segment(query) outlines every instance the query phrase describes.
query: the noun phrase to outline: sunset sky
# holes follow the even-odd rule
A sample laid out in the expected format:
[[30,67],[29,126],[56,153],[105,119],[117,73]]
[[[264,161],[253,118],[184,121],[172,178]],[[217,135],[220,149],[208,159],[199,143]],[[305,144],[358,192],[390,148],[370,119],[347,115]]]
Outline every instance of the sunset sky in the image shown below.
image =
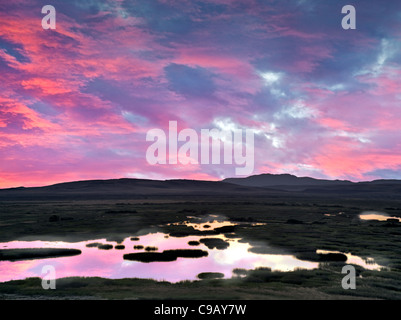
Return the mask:
[[[384,1],[268,0],[232,0],[198,1],[194,0],[86,1],[79,0],[55,1],[0,0],[0,188],[23,186],[37,186],[76,180],[124,178],[171,179],[175,178],[216,180],[234,176],[235,165],[149,165],[145,156],[150,143],[146,141],[146,132],[154,127],[168,131],[169,121],[177,121],[179,129],[190,128],[199,131],[203,128],[226,130],[253,129],[255,136],[255,173],[287,173],[318,178],[361,180],[401,178],[401,0]],[[348,4],[355,5],[357,30],[345,30],[341,28],[342,7]],[[56,10],[56,30],[44,30],[41,25],[43,5],[52,4]]]

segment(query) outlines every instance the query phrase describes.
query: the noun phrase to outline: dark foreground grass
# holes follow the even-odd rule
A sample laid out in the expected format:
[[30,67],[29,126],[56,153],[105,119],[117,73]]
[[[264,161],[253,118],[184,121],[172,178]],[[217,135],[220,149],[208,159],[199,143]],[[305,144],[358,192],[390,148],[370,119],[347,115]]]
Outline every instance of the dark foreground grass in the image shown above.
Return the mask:
[[198,280],[199,279],[217,279],[224,278],[224,274],[219,272],[204,272],[197,275]]
[[146,263],[153,262],[169,262],[177,260],[177,258],[199,258],[207,256],[208,252],[203,250],[193,249],[178,249],[174,250],[166,250],[162,252],[145,252],[125,254],[123,257],[125,260],[138,261]]
[[197,281],[185,281],[177,283],[162,282],[146,279],[125,279],[115,280],[99,278],[81,278],[77,277],[57,279],[55,290],[42,290],[40,278],[33,278],[11,281],[0,284],[0,299],[145,299],[149,300],[182,299],[198,300],[199,299],[236,300],[301,299],[401,299],[401,292],[397,289],[401,286],[399,273],[358,270],[359,276],[355,290],[344,290],[341,286],[342,275],[338,266],[331,269],[319,269],[310,271],[300,270],[289,272],[273,272],[268,269],[259,269],[251,271],[245,278],[221,279],[208,279]]
[[[384,299],[401,299],[401,224],[375,221],[361,221],[357,216],[364,211],[380,211],[401,217],[401,202],[398,198],[382,200],[374,199],[328,199],[309,197],[289,197],[282,198],[198,197],[113,201],[109,200],[77,201],[0,201],[0,222],[1,226],[0,241],[23,240],[57,240],[74,242],[86,240],[103,239],[120,243],[126,236],[137,239],[151,231],[165,232],[173,236],[197,235],[206,237],[227,232],[227,236],[238,238],[252,245],[251,251],[263,254],[292,254],[305,260],[324,261],[323,257],[316,256],[316,249],[333,250],[375,259],[378,264],[389,267],[391,271],[369,271],[358,268],[357,290],[345,290],[341,287],[343,256],[330,256],[330,265],[316,270],[279,273],[264,269],[254,270],[237,270],[241,278],[205,280],[172,284],[141,279],[131,279],[113,280],[97,278],[71,278],[57,280],[57,290],[42,290],[40,279],[30,279],[0,283],[0,298],[36,297],[53,298],[69,297],[103,299],[317,299],[355,298]],[[238,226],[224,229],[201,231],[182,225],[171,225],[176,222],[188,221],[187,215],[201,217],[208,214],[217,214],[231,221],[240,222]],[[240,223],[244,220],[262,224],[252,226],[248,223]],[[49,219],[56,214],[60,219]]]

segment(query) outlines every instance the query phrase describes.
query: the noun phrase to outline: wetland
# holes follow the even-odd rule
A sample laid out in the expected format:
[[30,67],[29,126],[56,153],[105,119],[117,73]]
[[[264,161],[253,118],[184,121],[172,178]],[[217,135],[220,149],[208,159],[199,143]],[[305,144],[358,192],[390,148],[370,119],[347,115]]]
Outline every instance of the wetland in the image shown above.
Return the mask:
[[[292,194],[260,196],[224,196],[212,195],[162,196],[114,199],[46,199],[1,199],[0,204],[1,219],[0,248],[0,299],[26,298],[51,299],[77,298],[106,299],[343,299],[401,299],[401,227],[398,220],[365,220],[360,217],[363,212],[372,211],[384,213],[391,217],[401,217],[399,199],[365,199]],[[41,288],[42,267],[49,264],[54,265],[57,277],[57,290],[45,290]],[[343,290],[341,269],[346,264],[353,264],[357,273],[357,290]]]

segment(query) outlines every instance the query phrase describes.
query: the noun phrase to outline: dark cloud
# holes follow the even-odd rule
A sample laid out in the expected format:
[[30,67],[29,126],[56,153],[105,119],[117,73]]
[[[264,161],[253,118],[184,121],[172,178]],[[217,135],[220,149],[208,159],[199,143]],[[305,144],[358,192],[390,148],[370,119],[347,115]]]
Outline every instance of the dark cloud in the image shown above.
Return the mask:
[[202,68],[194,68],[183,65],[173,64],[169,64],[165,69],[166,77],[169,82],[169,88],[174,91],[182,95],[190,98],[195,97],[201,98],[202,97],[210,97],[215,93],[216,87],[213,81],[214,75],[206,69]]
[[0,49],[4,50],[6,53],[14,57],[18,62],[25,63],[31,62],[29,58],[24,51],[22,45],[17,43],[13,43],[3,38],[0,38]]

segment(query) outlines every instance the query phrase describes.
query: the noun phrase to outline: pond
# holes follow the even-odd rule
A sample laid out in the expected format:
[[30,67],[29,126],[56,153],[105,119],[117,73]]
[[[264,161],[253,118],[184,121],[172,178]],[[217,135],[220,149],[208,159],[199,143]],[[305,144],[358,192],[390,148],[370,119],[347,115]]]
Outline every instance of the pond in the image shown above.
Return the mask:
[[[57,278],[74,276],[89,277],[101,277],[114,279],[123,278],[149,278],[161,281],[177,282],[184,280],[196,280],[198,274],[205,272],[216,272],[223,273],[225,278],[230,278],[234,275],[232,269],[238,268],[253,269],[259,267],[269,267],[275,270],[291,271],[297,268],[312,269],[318,267],[317,263],[301,261],[290,255],[268,255],[249,252],[250,244],[242,243],[235,239],[225,239],[223,235],[218,237],[230,243],[227,249],[209,249],[205,244],[201,243],[196,248],[206,251],[209,255],[198,258],[178,258],[174,261],[149,263],[137,261],[124,260],[124,255],[136,252],[146,252],[145,248],[149,246],[156,247],[158,252],[177,249],[191,249],[195,248],[187,243],[191,241],[199,242],[200,237],[192,236],[177,238],[170,237],[166,238],[166,234],[160,233],[154,233],[139,237],[140,241],[133,241],[127,237],[120,245],[124,245],[124,249],[116,249],[115,243],[108,242],[104,239],[74,243],[39,241],[14,241],[0,244],[0,249],[7,247],[7,249],[16,248],[72,248],[82,250],[81,254],[77,256],[17,261],[0,261],[0,281],[2,282],[14,279],[21,279],[40,276],[43,266],[50,265],[55,266]],[[114,249],[104,250],[95,247],[86,247],[92,243],[110,244]],[[143,246],[144,249],[134,250],[134,246]]]
[[390,216],[385,213],[373,211],[366,211],[359,215],[359,218],[363,220],[369,220],[386,221],[389,219],[396,220],[399,222],[401,222],[401,218],[393,216]]
[[362,267],[367,270],[374,270],[379,271],[387,268],[384,268],[386,267],[380,265],[375,262],[374,258],[370,257],[364,258],[354,255],[350,253],[346,253],[338,251],[322,250],[317,250],[317,254],[342,254],[346,256],[346,264],[351,264],[358,265]]
[[[228,279],[239,275],[233,270],[238,269],[250,270],[261,267],[270,268],[274,271],[292,271],[296,269],[314,269],[319,267],[319,262],[302,261],[289,254],[268,254],[254,253],[250,251],[251,245],[243,241],[233,233],[222,234],[194,235],[174,237],[162,232],[154,232],[143,235],[133,235],[118,243],[100,239],[79,242],[45,241],[13,241],[0,243],[0,251],[7,249],[40,248],[65,249],[74,249],[74,254],[64,257],[54,257],[30,259],[25,258],[14,261],[8,261],[4,257],[0,264],[0,282],[35,277],[43,277],[42,268],[48,264],[55,268],[57,278],[70,277],[100,277],[112,279],[133,278],[144,278],[175,283],[184,280],[199,280],[198,275],[206,273],[218,274]],[[183,224],[201,231],[236,225],[236,223],[215,218],[204,221],[191,218]],[[370,269],[372,265],[361,260],[357,263],[364,263]],[[250,227],[258,223],[248,223]],[[350,259],[355,256],[346,256]]]

